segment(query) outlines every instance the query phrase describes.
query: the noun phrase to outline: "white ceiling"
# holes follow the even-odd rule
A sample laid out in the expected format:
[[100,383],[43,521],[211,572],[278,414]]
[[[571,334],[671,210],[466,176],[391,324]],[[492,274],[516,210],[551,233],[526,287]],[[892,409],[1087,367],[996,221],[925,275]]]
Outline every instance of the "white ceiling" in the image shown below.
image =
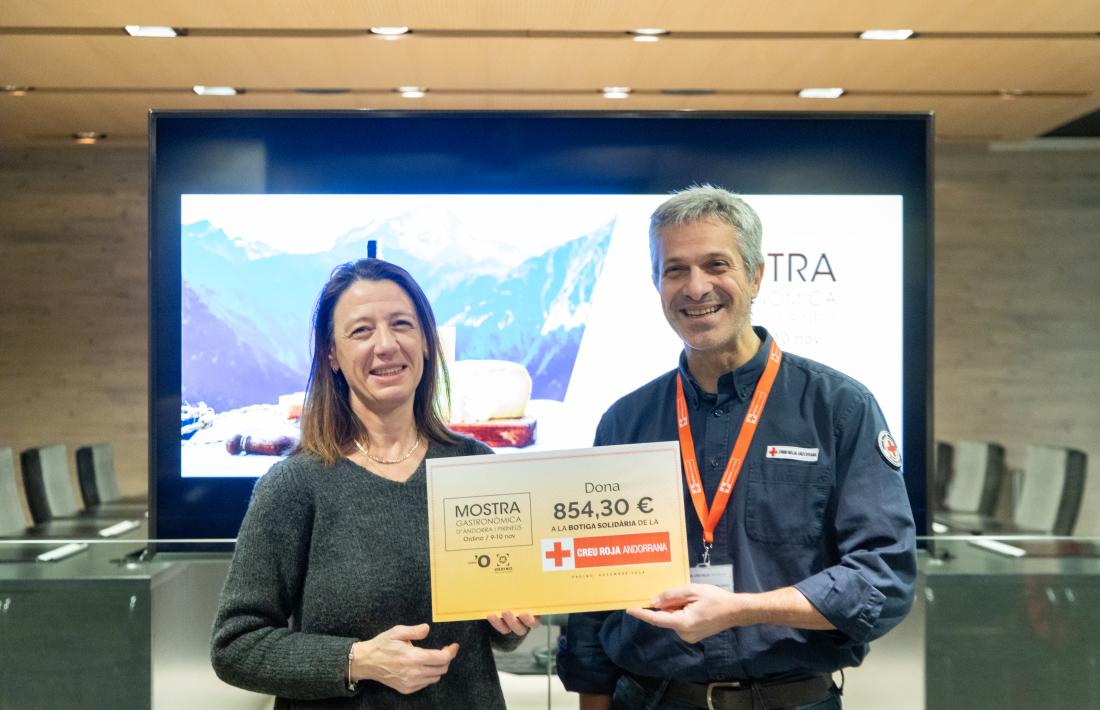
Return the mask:
[[[1100,1],[1009,0],[797,0],[754,3],[729,0],[338,0],[267,3],[225,0],[110,1],[0,0],[0,85],[34,87],[24,97],[0,92],[0,146],[71,144],[74,131],[107,133],[105,144],[144,144],[148,109],[298,108],[473,109],[934,111],[940,140],[1019,140],[1037,136],[1100,108]],[[127,24],[172,25],[189,33],[173,39],[130,38],[122,29]],[[858,40],[860,30],[910,27],[917,36],[902,43]],[[838,100],[801,99],[796,92],[807,87],[843,87],[847,93]],[[368,27],[406,24],[414,32],[393,42],[368,34]],[[233,97],[196,96],[190,88],[196,84],[237,87],[245,92]],[[654,43],[632,42],[629,29],[663,27],[671,34]],[[603,86],[630,86],[634,93],[622,101],[602,98]],[[424,99],[404,99],[393,89],[409,84],[428,88]],[[302,90],[339,89],[346,93],[315,95]]]

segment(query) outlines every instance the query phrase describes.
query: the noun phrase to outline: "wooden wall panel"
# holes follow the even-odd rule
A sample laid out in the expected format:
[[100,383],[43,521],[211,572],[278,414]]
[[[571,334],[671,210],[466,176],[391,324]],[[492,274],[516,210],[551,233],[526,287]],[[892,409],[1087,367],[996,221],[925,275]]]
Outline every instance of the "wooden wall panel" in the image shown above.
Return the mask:
[[1090,479],[1076,532],[1100,536],[1100,242],[1100,151],[991,152],[984,147],[942,146],[937,150],[936,179],[935,431],[940,440],[987,439],[1004,443],[1010,466],[1022,466],[1027,442],[1083,449],[1089,456]]
[[[936,437],[943,439],[983,438],[1005,443],[1011,465],[1021,465],[1026,442],[1079,447],[1089,453],[1092,475],[1078,533],[1100,535],[1100,253],[1100,152],[990,152],[986,147],[948,145],[938,148],[936,159]],[[115,444],[123,493],[142,492],[146,487],[147,433],[146,157],[143,150],[104,150],[54,149],[0,150],[0,445],[16,449],[59,440],[71,447],[104,439]]]
[[122,494],[129,495],[146,491],[147,451],[147,413],[146,158],[144,150],[63,149],[0,150],[0,444],[16,451],[46,443],[63,443],[68,447],[75,480],[74,448],[105,440],[114,444]]

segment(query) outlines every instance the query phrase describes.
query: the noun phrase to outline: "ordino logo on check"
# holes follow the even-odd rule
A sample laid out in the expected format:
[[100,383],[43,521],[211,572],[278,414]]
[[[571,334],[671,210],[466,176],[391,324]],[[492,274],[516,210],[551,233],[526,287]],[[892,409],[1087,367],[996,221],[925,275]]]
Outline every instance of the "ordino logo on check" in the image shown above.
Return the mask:
[[541,540],[542,565],[543,571],[560,571],[577,569],[667,562],[671,561],[671,552],[668,532],[570,538],[549,538]]

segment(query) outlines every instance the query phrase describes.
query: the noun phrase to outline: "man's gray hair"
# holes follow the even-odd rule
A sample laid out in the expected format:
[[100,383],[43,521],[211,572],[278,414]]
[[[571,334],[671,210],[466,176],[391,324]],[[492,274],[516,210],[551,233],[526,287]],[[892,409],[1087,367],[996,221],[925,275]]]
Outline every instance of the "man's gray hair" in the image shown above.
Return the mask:
[[764,261],[762,250],[762,223],[756,211],[738,195],[710,184],[694,185],[675,193],[658,207],[650,217],[650,246],[654,282],[659,280],[657,257],[655,242],[661,229],[670,226],[677,226],[710,219],[716,219],[732,227],[737,235],[740,254],[750,277],[754,276]]

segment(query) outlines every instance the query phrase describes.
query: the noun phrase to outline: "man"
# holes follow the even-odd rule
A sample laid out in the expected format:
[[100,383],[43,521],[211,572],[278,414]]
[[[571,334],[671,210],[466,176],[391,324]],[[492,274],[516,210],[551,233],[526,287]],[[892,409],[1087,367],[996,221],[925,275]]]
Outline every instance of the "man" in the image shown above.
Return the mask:
[[595,446],[680,439],[685,475],[684,493],[692,584],[656,595],[650,609],[571,615],[558,655],[559,673],[567,689],[581,693],[581,710],[601,708],[840,708],[840,698],[830,674],[863,661],[869,643],[900,623],[911,606],[915,564],[914,524],[900,470],[901,458],[873,395],[857,381],[816,362],[782,352],[766,330],[750,326],[750,308],[763,279],[762,227],[755,211],[736,195],[708,185],[678,192],[656,209],[651,219],[650,242],[654,279],[667,321],[685,344],[678,367],[619,400],[605,413],[596,431]]

